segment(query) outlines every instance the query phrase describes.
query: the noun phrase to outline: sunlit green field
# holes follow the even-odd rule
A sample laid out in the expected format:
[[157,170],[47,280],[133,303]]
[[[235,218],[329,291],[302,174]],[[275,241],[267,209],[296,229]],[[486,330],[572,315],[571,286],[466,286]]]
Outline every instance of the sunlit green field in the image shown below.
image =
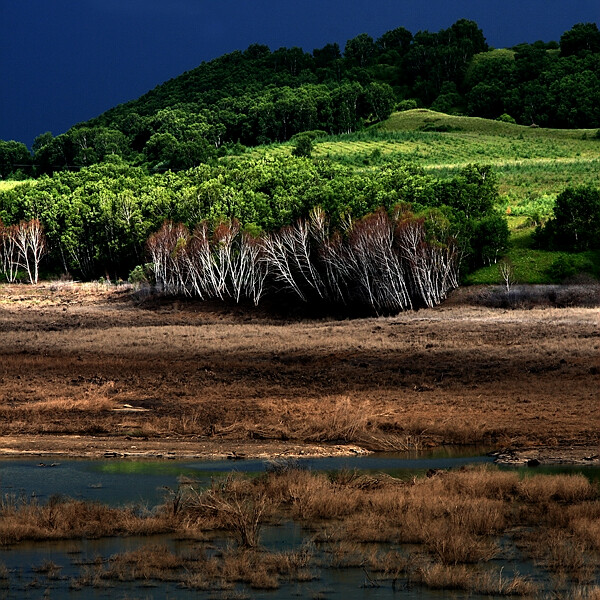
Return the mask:
[[22,181],[15,181],[7,180],[9,181],[1,180],[0,181],[0,192],[9,190],[23,183]]
[[[504,208],[517,215],[550,215],[555,196],[568,186],[590,184],[600,186],[600,140],[596,135],[596,130],[564,130],[535,128],[478,118],[452,116],[423,109],[394,113],[384,124],[353,134],[316,139],[312,156],[363,169],[399,160],[412,162],[441,177],[450,176],[467,164],[475,162],[493,165],[497,174]],[[293,143],[266,146],[253,151],[273,155],[290,155]]]

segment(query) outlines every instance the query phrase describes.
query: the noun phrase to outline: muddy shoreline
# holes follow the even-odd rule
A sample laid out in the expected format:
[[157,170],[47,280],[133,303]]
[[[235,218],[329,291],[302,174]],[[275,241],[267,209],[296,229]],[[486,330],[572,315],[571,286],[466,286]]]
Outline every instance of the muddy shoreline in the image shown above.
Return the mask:
[[[32,457],[66,459],[80,458],[86,459],[171,460],[239,460],[252,459],[275,460],[303,458],[321,458],[341,456],[364,456],[372,452],[355,444],[313,444],[273,441],[247,441],[198,439],[160,439],[71,436],[46,436],[24,435],[23,436],[0,436],[0,458],[21,458]],[[600,466],[600,445],[583,445],[565,447],[507,448],[492,453],[495,463],[504,466],[571,465],[590,466]]]
[[558,447],[523,448],[507,449],[494,453],[494,463],[509,466],[533,466],[566,465],[595,466],[600,466],[600,446],[596,445],[594,446],[575,446],[562,448]]
[[121,458],[140,460],[155,460],[159,459],[172,460],[223,460],[264,459],[266,460],[344,456],[355,456],[369,454],[368,450],[352,444],[302,444],[293,442],[263,441],[248,441],[196,439],[159,439],[70,436],[49,436],[21,435],[0,437],[0,457],[84,458],[88,459]]

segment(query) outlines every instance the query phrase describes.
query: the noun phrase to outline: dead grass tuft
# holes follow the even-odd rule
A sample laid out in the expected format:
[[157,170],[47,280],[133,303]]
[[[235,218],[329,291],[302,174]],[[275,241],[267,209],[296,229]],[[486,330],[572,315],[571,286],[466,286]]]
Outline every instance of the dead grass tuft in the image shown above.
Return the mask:
[[515,472],[502,471],[487,465],[483,465],[462,469],[451,476],[442,478],[443,488],[449,493],[478,498],[485,498],[499,500],[511,500],[517,496],[520,482],[519,475]]
[[59,497],[53,497],[45,504],[39,504],[35,499],[4,496],[0,505],[0,545],[9,545],[25,540],[64,539],[83,537],[92,538],[115,535],[145,535],[173,531],[173,523],[163,515],[154,515],[136,507],[131,507],[122,509],[110,508],[100,504],[85,502]]
[[124,581],[139,580],[176,581],[180,579],[178,571],[188,563],[184,558],[173,553],[164,545],[151,544],[130,552],[115,555],[111,557],[106,568],[101,576],[103,579]]
[[563,474],[550,477],[540,476],[527,477],[522,480],[519,485],[519,495],[524,501],[537,504],[552,501],[569,504],[594,499],[598,497],[598,491],[584,475],[577,474],[573,475],[561,475]]
[[528,579],[517,574],[512,577],[504,576],[501,570],[499,573],[481,572],[463,565],[453,566],[441,563],[433,563],[420,569],[417,574],[418,579],[426,586],[432,589],[459,590],[464,590],[474,593],[505,596],[529,596],[535,594],[538,590],[537,586]]
[[425,545],[441,564],[447,565],[472,564],[490,561],[500,552],[496,543],[489,539],[471,534],[461,529],[461,527],[445,521],[429,523],[425,528],[424,535]]
[[571,587],[566,593],[558,592],[555,595],[556,600],[600,600],[600,586],[596,585],[577,585]]

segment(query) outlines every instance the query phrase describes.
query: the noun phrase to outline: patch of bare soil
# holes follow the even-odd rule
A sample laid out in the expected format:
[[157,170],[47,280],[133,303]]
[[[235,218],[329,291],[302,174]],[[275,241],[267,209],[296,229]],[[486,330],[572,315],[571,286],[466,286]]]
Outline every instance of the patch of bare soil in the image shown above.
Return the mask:
[[447,443],[493,443],[501,447],[588,447],[592,456],[600,441],[598,309],[580,308],[509,310],[470,306],[454,301],[440,307],[386,318],[286,320],[256,310],[179,300],[143,299],[126,289],[92,285],[47,284],[39,286],[0,286],[0,436],[0,448],[41,451],[62,448],[68,453],[99,445],[99,452],[129,453],[127,449],[151,455],[194,452],[215,455],[265,453],[305,452],[347,444],[375,450],[395,450]]
[[600,445],[583,446],[544,447],[522,448],[512,448],[504,451],[500,451],[496,454],[495,463],[503,465],[527,465],[531,466],[544,465],[563,464],[595,466],[600,465]]

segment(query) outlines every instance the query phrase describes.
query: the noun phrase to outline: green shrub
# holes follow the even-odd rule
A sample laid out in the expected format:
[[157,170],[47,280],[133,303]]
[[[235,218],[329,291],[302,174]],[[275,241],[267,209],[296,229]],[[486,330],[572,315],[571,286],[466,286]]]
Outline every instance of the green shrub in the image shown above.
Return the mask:
[[398,103],[397,108],[398,111],[405,111],[414,109],[418,108],[417,100],[413,99],[405,99]]
[[498,214],[490,214],[477,221],[473,224],[474,229],[471,243],[474,255],[473,262],[478,265],[490,265],[496,262],[503,254],[507,250],[509,237],[509,229],[505,218]]
[[551,281],[560,282],[570,279],[583,272],[592,273],[595,267],[590,260],[579,255],[568,255],[562,254],[545,270]]
[[296,134],[292,136],[291,141],[295,141],[299,138],[304,137],[308,137],[312,141],[318,138],[325,137],[328,135],[326,131],[318,129],[310,130],[301,132]]
[[561,282],[576,275],[578,270],[576,264],[575,258],[571,256],[560,255],[550,266],[547,270],[548,276],[554,281]]
[[513,117],[506,113],[503,113],[503,114],[496,118],[496,121],[504,122],[514,124],[516,124],[516,120]]
[[311,138],[307,135],[301,135],[296,138],[294,147],[292,151],[292,155],[296,157],[301,157],[310,158],[313,150],[313,146]]
[[537,227],[535,234],[535,241],[541,248],[574,251],[583,251],[600,247],[600,190],[590,185],[576,188],[566,188],[557,198],[553,212],[553,216],[544,227]]
[[141,265],[137,265],[130,273],[128,279],[129,283],[135,284],[146,283],[150,282],[148,277],[146,266]]

